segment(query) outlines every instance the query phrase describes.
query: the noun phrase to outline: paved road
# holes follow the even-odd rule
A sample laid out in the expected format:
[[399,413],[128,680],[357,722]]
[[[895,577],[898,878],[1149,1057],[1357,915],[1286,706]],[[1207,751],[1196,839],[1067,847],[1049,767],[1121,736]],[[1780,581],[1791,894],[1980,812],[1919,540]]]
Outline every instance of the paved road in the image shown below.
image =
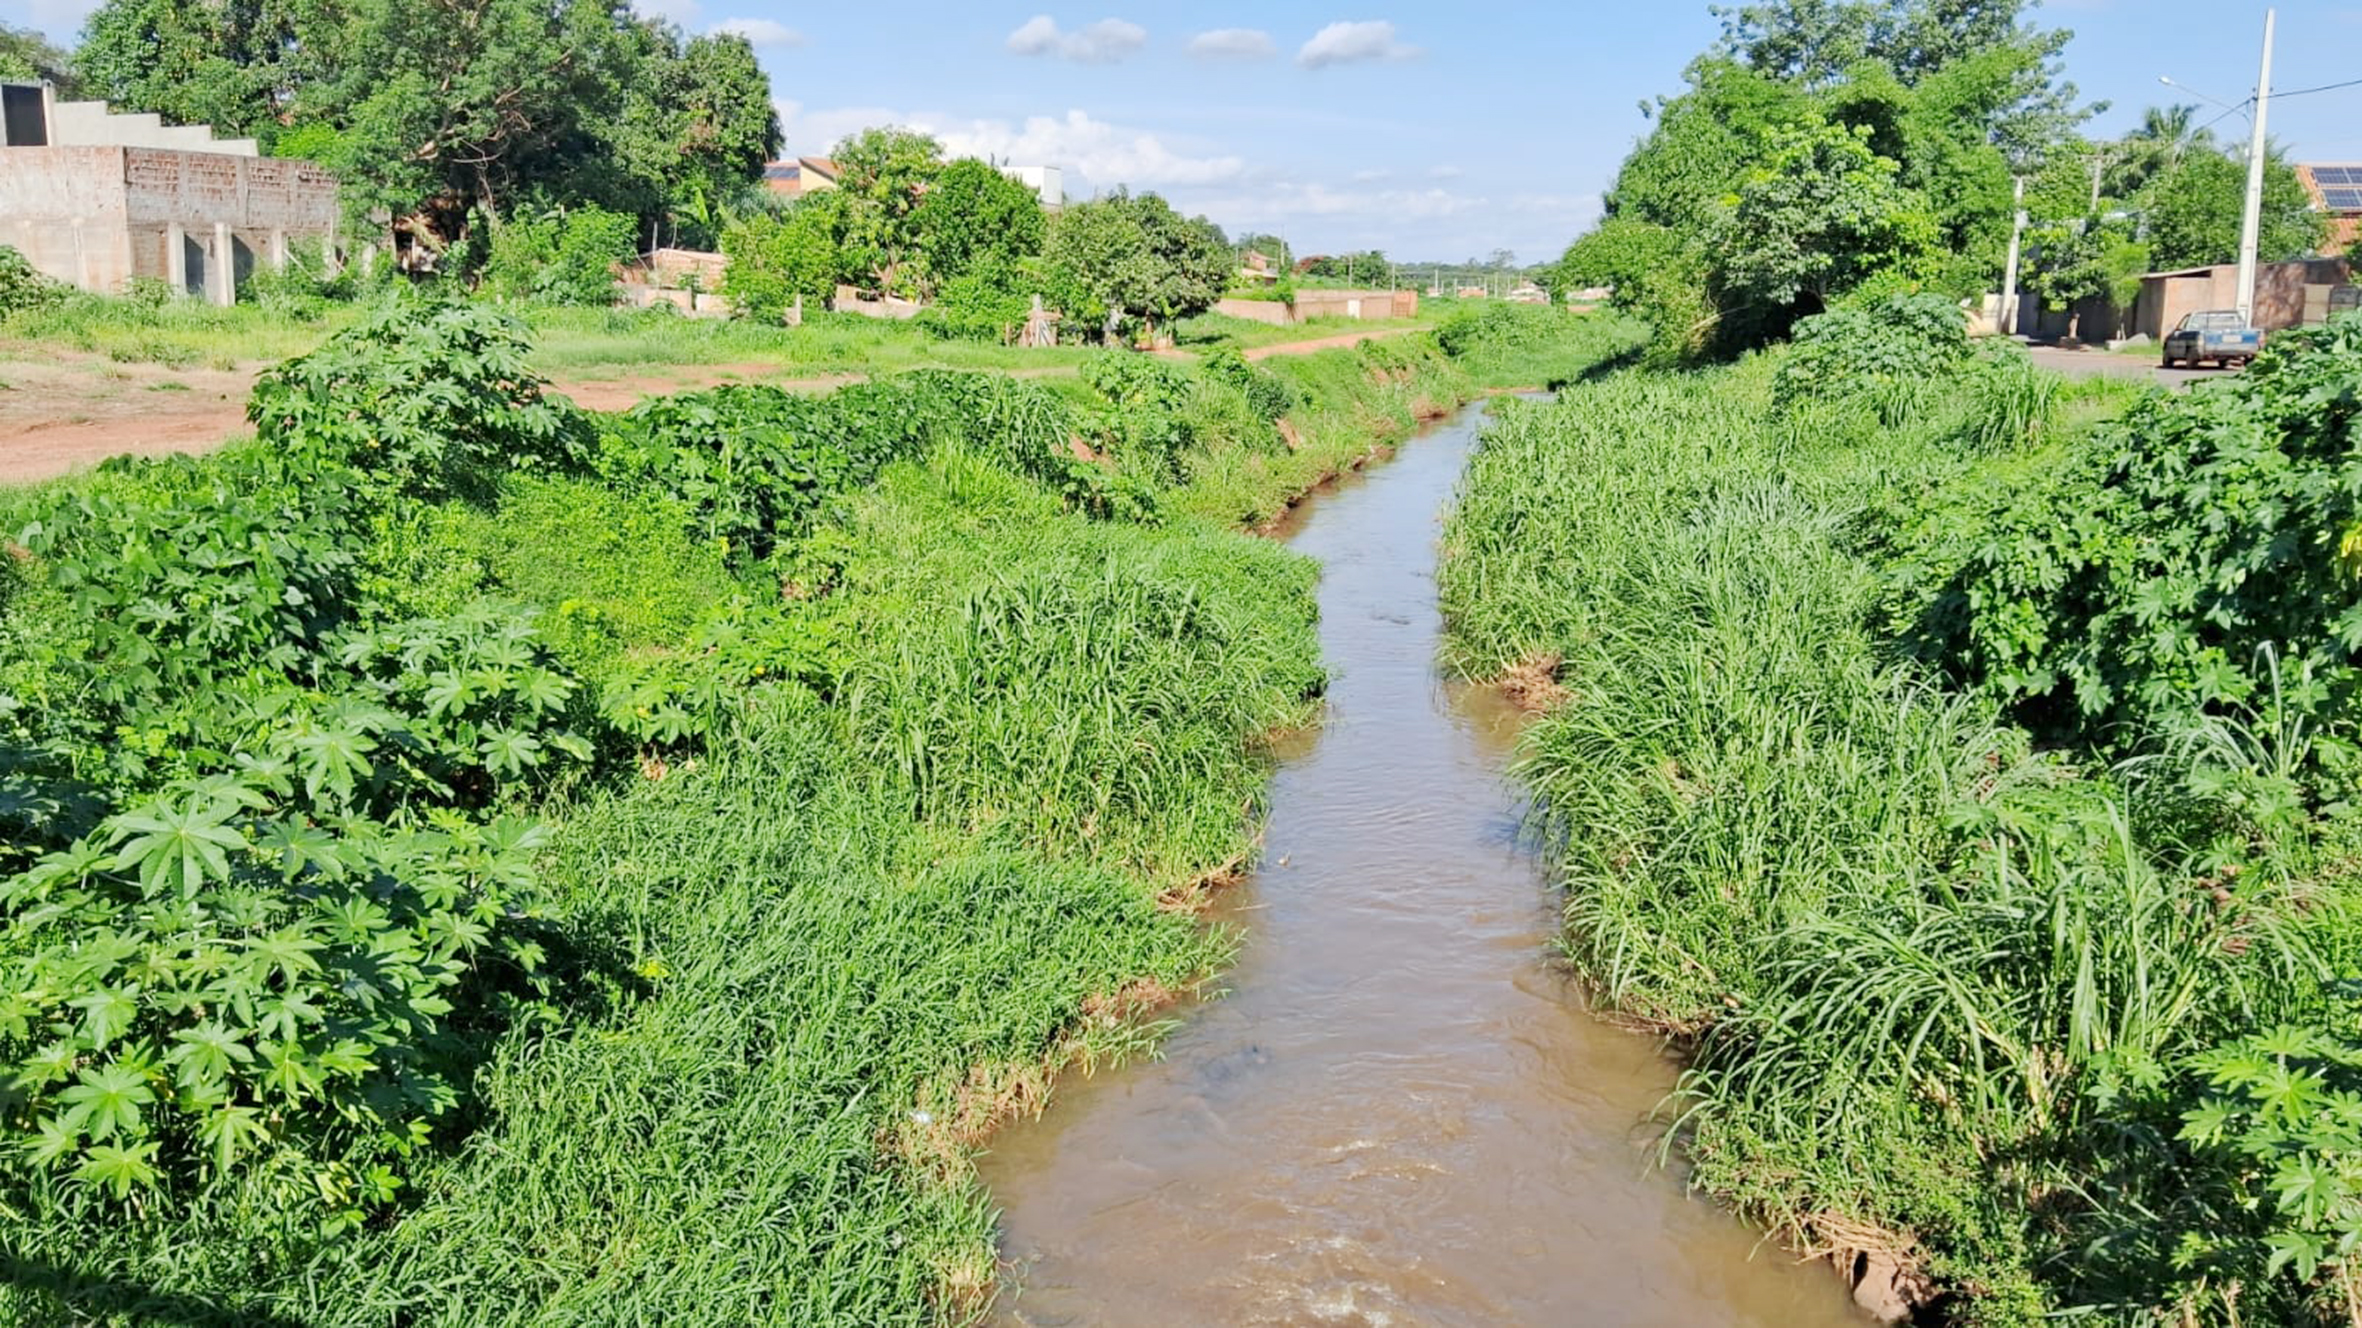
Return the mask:
[[2048,346],[2029,346],[2029,351],[2036,363],[2074,377],[2113,376],[2150,382],[2177,389],[2191,382],[2225,377],[2236,371],[2216,368],[2189,369],[2161,367],[2154,353],[2143,359],[2099,350],[2071,350]]

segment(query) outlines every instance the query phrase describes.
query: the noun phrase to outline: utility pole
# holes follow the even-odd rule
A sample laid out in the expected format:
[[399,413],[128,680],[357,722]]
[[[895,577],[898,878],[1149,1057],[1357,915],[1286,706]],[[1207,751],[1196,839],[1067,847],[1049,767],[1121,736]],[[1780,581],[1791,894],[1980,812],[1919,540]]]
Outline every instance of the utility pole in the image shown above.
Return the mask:
[[2261,209],[2266,147],[2266,116],[2268,108],[2275,11],[2266,9],[2263,48],[2256,94],[2238,267],[2237,307],[2244,322],[2253,327]]
[[2015,336],[2017,287],[2022,232],[2028,218],[2022,205],[2025,183],[2024,175],[2013,176],[2013,226],[2008,246],[2003,287],[2000,304],[1998,334],[2005,336]]

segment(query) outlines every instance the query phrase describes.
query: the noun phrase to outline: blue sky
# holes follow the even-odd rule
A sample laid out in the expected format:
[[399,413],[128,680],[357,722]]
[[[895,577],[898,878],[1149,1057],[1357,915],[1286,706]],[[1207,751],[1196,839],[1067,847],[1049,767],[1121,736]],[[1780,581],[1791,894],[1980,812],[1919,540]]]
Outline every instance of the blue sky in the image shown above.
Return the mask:
[[[1379,247],[1400,259],[1455,260],[1507,248],[1526,260],[1552,257],[1591,220],[1620,160],[1645,128],[1640,101],[1679,89],[1681,68],[1719,32],[1704,0],[1498,4],[1402,0],[1303,3],[1059,4],[935,0],[819,5],[781,0],[634,0],[692,31],[735,27],[755,41],[783,114],[791,153],[822,153],[842,134],[873,123],[913,124],[935,133],[957,151],[1066,168],[1070,186],[1153,189],[1233,230],[1283,231],[1300,252]],[[2235,103],[2253,88],[2264,6],[2220,0],[2056,0],[2032,13],[2037,24],[2074,29],[2066,70],[2087,99],[2113,102],[2093,131],[2121,131],[2148,105],[2198,99],[2158,84],[2160,74]],[[2362,77],[2362,0],[2280,4],[2275,88],[2304,88]],[[2305,160],[2362,160],[2362,86],[2290,99],[2272,108],[2272,136]],[[69,38],[93,0],[0,0],[0,16]],[[2246,121],[2229,114],[2216,131],[2241,136]]]

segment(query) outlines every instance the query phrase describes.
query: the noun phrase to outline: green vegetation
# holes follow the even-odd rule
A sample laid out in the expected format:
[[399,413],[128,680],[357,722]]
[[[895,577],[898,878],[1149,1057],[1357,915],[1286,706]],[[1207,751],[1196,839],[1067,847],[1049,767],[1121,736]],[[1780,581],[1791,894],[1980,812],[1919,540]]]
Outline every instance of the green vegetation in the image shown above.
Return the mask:
[[202,460],[132,461],[0,500],[0,915],[0,1207],[7,1215],[0,1318],[30,1322],[697,1322],[912,1323],[964,1318],[991,1294],[990,1222],[967,1152],[1064,1064],[1138,1052],[1157,1032],[1148,1015],[1222,962],[1229,940],[1191,916],[1201,886],[1249,853],[1267,733],[1305,721],[1322,687],[1308,563],[1236,530],[1464,397],[1471,372],[1417,338],[1251,366],[1234,354],[1201,368],[1106,352],[1061,384],[934,370],[811,397],[733,386],[594,417],[541,390],[523,325],[480,305],[409,300],[373,311],[263,379],[250,409],[260,437]]
[[1478,367],[1481,382],[1492,387],[1557,388],[1622,364],[1639,351],[1646,340],[1646,326],[1623,317],[1574,315],[1557,308],[1485,301],[1451,307],[1436,327],[1436,342],[1452,357]]
[[1110,344],[1136,325],[1151,336],[1209,308],[1222,294],[1232,260],[1222,232],[1203,218],[1183,218],[1160,195],[1124,192],[1067,206],[1048,218],[1032,191],[985,162],[945,161],[936,139],[904,129],[871,129],[843,140],[833,154],[843,171],[838,188],[802,198],[779,213],[754,215],[734,225],[723,238],[730,262],[722,290],[750,317],[774,322],[800,298],[808,311],[827,305],[841,283],[862,294],[926,301],[925,326],[947,338],[1013,343],[1024,328],[1037,297],[1065,315],[1065,336]]
[[67,288],[34,269],[21,253],[12,247],[0,246],[0,320],[51,306],[63,298]]
[[[1653,325],[1652,360],[1661,367],[1729,356],[1785,338],[1797,321],[1849,303],[1920,292],[1961,299],[1998,289],[2012,220],[2012,175],[2026,179],[2023,290],[2059,308],[2100,296],[2125,310],[2145,270],[2230,261],[2235,250],[2245,169],[2181,107],[2150,111],[2142,127],[2118,142],[2092,142],[2073,131],[2087,115],[2058,67],[2069,34],[2024,23],[2025,3],[1959,5],[1910,0],[1840,5],[1771,0],[1719,11],[1725,38],[1685,71],[1686,91],[1655,104],[1652,129],[1623,164],[1596,229],[1576,239],[1559,262],[1555,287],[1613,286],[1616,305]],[[2293,170],[2275,158],[2267,173],[2261,257],[2274,262],[2311,253],[2323,234]]]
[[606,0],[467,0],[429,19],[397,3],[216,5],[202,0],[108,0],[91,14],[72,62],[86,94],[106,99],[119,110],[157,112],[169,123],[209,123],[225,135],[256,135],[268,151],[315,158],[338,173],[355,219],[382,208],[421,249],[441,253],[455,241],[477,247],[510,216],[595,205],[636,218],[632,230],[711,246],[720,209],[750,188],[781,140],[768,84],[746,39],[729,33],[695,36]]
[[1696,1182],[1810,1249],[1904,1270],[1898,1288],[1945,1322],[2015,1326],[2062,1314],[2123,1323],[2340,1322],[2362,1309],[2352,1111],[2362,933],[2355,923],[2351,667],[2354,409],[2335,385],[2362,371],[2362,322],[2278,338],[2252,378],[2184,396],[2054,380],[2006,349],[1971,351],[1946,300],[1914,297],[1804,320],[1791,349],[1706,373],[1619,375],[1504,414],[1477,456],[1449,530],[1442,586],[1455,665],[1481,678],[1521,665],[1559,678],[1564,697],[1528,733],[1522,764],[1561,847],[1569,953],[1613,1009],[1681,1036],[1693,1059],[1673,1107]]

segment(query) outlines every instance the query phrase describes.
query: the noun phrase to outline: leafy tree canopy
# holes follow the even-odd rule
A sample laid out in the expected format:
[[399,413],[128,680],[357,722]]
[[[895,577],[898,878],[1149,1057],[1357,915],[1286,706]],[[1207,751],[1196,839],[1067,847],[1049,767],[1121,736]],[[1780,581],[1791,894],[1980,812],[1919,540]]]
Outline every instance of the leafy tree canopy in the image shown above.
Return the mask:
[[73,73],[70,56],[36,31],[0,23],[0,80],[47,81],[56,85],[61,96],[80,96],[78,79]]
[[1144,318],[1150,326],[1203,312],[1221,297],[1232,259],[1220,231],[1204,218],[1184,218],[1156,193],[1134,195],[1120,189],[1110,196],[1066,208],[1051,226],[1045,259],[1051,282],[1068,317],[1099,320],[1103,338],[1113,338],[1128,317]]
[[354,208],[410,218],[428,207],[446,233],[471,208],[494,226],[516,206],[598,205],[711,238],[721,200],[750,186],[781,140],[767,84],[745,39],[722,34],[688,39],[667,23],[639,18],[620,0],[105,0],[89,19],[75,65],[92,92],[123,110],[155,112],[176,123],[200,122],[299,150],[340,172]]
[[1035,191],[984,161],[964,159],[947,163],[925,191],[911,217],[919,234],[926,279],[930,287],[957,280],[984,264],[1011,261],[1040,253],[1046,235],[1047,221]]
[[926,194],[945,169],[941,145],[932,137],[905,128],[869,128],[840,142],[832,153],[841,171],[837,188],[844,196],[844,246],[848,280],[865,291],[907,295],[916,293],[922,221],[917,214]]

